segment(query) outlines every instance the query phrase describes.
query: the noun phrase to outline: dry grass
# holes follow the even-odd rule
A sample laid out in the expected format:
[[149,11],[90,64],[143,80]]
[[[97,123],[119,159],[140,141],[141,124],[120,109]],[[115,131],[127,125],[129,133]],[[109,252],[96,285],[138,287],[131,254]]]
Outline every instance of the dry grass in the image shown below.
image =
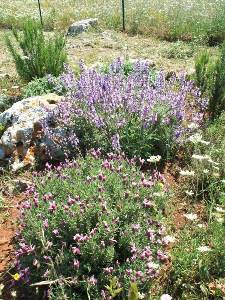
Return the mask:
[[[193,46],[183,43],[182,44],[161,41],[153,37],[143,37],[142,35],[132,36],[114,31],[108,30],[101,33],[97,32],[87,32],[80,35],[75,38],[71,37],[68,37],[67,42],[67,50],[69,58],[69,62],[73,67],[78,63],[80,59],[83,59],[88,66],[89,66],[98,62],[109,62],[113,59],[120,56],[130,58],[145,58],[153,60],[156,64],[158,68],[162,68],[169,71],[179,72],[184,70],[190,74],[193,70],[195,54],[199,51],[199,47],[195,47],[193,52],[192,50]],[[15,68],[12,60],[4,42],[4,34],[9,31],[0,31],[0,73],[7,73],[11,76],[15,76],[16,74]]]
[[[223,40],[225,35],[224,31],[225,25],[224,17],[225,13],[225,5],[224,0],[161,0],[163,1],[153,0],[149,1],[143,0],[126,0],[126,19],[127,31],[132,34],[140,33],[150,35],[155,35],[170,40],[180,39],[187,40],[198,38],[205,42],[214,44]],[[101,28],[118,30],[121,29],[121,0],[82,0],[41,0],[45,28],[51,30],[55,28],[64,30],[72,21],[91,17],[95,17],[99,18],[99,24]],[[38,19],[39,17],[37,1],[31,0],[0,0],[0,27],[8,28],[14,25],[19,27],[27,16]]]

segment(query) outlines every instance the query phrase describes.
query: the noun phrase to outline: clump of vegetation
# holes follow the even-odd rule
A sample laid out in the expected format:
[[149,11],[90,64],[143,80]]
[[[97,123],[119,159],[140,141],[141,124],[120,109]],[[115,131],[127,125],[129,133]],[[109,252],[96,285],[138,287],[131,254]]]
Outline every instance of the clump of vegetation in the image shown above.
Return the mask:
[[[174,156],[177,145],[177,140],[184,130],[184,123],[197,116],[200,123],[201,121],[200,112],[204,111],[205,102],[199,98],[198,94],[192,83],[185,80],[183,76],[179,77],[172,76],[168,81],[164,72],[153,73],[147,62],[139,61],[132,66],[123,63],[119,58],[109,66],[107,73],[98,72],[94,69],[86,70],[82,68],[79,78],[75,81],[71,74],[64,74],[62,80],[67,86],[68,96],[48,118],[47,123],[62,126],[69,139],[54,138],[54,129],[51,133],[51,127],[45,126],[52,139],[61,143],[62,150],[65,144],[67,148],[71,143],[71,149],[80,152],[84,155],[91,148],[100,148],[106,153],[112,151],[122,151],[130,158],[136,156],[147,158],[152,155],[161,155],[163,159],[168,159]],[[193,114],[186,115],[186,106],[193,106]],[[194,100],[188,103],[188,98]]]
[[0,113],[3,112],[8,109],[15,103],[20,100],[20,97],[18,96],[14,96],[0,95]]
[[6,127],[5,126],[4,124],[0,123],[0,139],[1,137],[2,136],[4,132]]
[[54,92],[54,88],[53,87],[49,82],[48,77],[44,76],[46,77],[40,78],[36,78],[28,83],[23,89],[23,94],[22,92],[23,98],[27,98],[32,96],[36,96],[43,95],[49,93]]
[[51,93],[56,93],[60,95],[64,94],[66,92],[64,87],[60,84],[60,79],[56,77],[50,76],[52,77],[46,76],[42,78],[36,78],[28,83],[23,89],[22,94],[23,98],[27,98],[33,96],[37,96],[46,94]]
[[221,47],[220,52],[218,58],[211,57],[209,52],[205,51],[198,56],[195,63],[196,75],[196,80],[197,84],[203,93],[209,97],[209,113],[212,119],[215,119],[216,116],[220,115],[221,112],[225,110],[225,42]]
[[[43,29],[39,23],[32,20],[29,20],[24,23],[21,34],[17,30],[13,29],[13,34],[15,39],[17,43],[17,46],[13,45],[10,37],[6,35],[6,43],[9,50],[14,60],[18,74],[24,80],[28,82],[35,78],[41,78],[49,74],[56,76],[63,72],[64,65],[67,56],[65,50],[65,40],[63,36],[56,36],[52,38],[47,39],[44,35]],[[19,46],[20,52],[17,49]]]
[[[150,1],[142,0],[134,0],[125,4],[126,18],[126,31],[131,34],[135,34],[154,35],[172,41],[179,40],[188,41],[193,40],[213,46],[223,42],[225,36],[224,29],[224,1],[201,0],[197,1],[191,0],[186,1],[182,0],[178,1],[166,0],[160,1],[154,0]],[[74,0],[75,4],[69,0],[60,1],[55,0],[54,4],[50,1],[45,1],[42,6],[44,17],[44,26],[46,30],[61,29],[65,30],[74,20],[79,20],[96,16],[99,20],[99,26],[104,29],[108,29],[121,30],[122,26],[121,17],[121,2],[112,0],[107,1],[103,0],[95,0],[97,1],[88,0],[81,2]],[[0,22],[0,26],[6,28],[11,28],[12,26],[21,27],[24,20],[30,16],[37,19],[37,3],[32,0],[28,0],[24,4],[22,0],[16,2],[11,0],[6,3],[3,0],[0,4],[1,17]],[[74,5],[77,5],[77,9],[74,9]],[[16,16],[13,11],[17,11]]]
[[[225,236],[224,220],[221,224],[219,217],[214,218],[209,224],[203,223],[196,216],[195,220],[190,220],[184,229],[180,233],[178,237],[179,241],[171,251],[172,261],[172,269],[169,275],[169,283],[168,288],[171,295],[179,299],[200,299],[221,299],[224,295],[224,286],[222,283],[225,273],[224,254],[225,256],[224,240],[220,238]],[[216,282],[221,280],[221,285],[216,288]],[[225,213],[220,213],[221,217]],[[215,285],[214,289],[210,288]],[[218,214],[218,211],[214,210]]]
[[183,170],[179,173],[183,176],[186,196],[190,199],[200,200],[205,200],[209,206],[209,210],[212,209],[212,205],[219,204],[223,204],[223,195],[225,188],[223,182],[225,174],[224,170],[225,170],[225,144],[224,129],[225,123],[224,113],[216,121],[203,130],[199,129],[195,124],[191,124],[196,126],[195,130],[188,136],[186,144],[186,153],[188,158],[187,162],[189,166],[187,170]]
[[176,41],[178,42],[173,43],[170,47],[162,51],[163,56],[169,59],[185,59],[193,57],[195,50],[195,46],[194,44],[190,44],[190,45],[181,41]]
[[166,240],[165,235],[165,228],[161,222],[166,196],[163,176],[157,171],[145,175],[141,173],[135,165],[135,160],[128,160],[120,155],[110,154],[104,159],[100,159],[100,150],[92,150],[85,159],[81,158],[76,161],[63,164],[53,168],[48,164],[48,171],[35,179],[35,184],[28,189],[26,201],[21,204],[21,223],[16,253],[16,263],[20,277],[20,281],[28,281],[34,283],[44,280],[55,281],[56,285],[50,286],[50,299],[81,299],[105,299],[111,298],[126,299],[131,282],[136,282],[139,288],[139,292],[147,295],[151,281],[159,274],[160,266],[169,259],[165,251]]

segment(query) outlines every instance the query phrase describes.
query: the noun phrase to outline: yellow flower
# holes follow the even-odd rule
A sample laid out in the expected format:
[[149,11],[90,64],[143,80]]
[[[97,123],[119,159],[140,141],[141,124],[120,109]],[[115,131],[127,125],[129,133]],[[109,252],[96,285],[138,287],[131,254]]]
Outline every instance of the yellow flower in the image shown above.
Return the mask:
[[163,191],[164,185],[164,184],[160,182],[159,184],[158,182],[158,185],[161,191],[162,189]]
[[11,275],[14,280],[17,281],[20,279],[20,275],[17,273],[13,274],[15,275]]

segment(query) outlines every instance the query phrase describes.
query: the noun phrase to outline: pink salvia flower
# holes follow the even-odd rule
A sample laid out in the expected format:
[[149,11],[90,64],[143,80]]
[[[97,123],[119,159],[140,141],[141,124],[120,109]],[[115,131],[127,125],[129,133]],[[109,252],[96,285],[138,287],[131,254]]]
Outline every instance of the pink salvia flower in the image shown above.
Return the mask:
[[56,201],[53,201],[49,203],[49,212],[51,212],[51,213],[55,211],[57,206],[55,202]]
[[81,253],[80,249],[77,247],[72,247],[72,250],[73,254],[77,254],[80,255]]

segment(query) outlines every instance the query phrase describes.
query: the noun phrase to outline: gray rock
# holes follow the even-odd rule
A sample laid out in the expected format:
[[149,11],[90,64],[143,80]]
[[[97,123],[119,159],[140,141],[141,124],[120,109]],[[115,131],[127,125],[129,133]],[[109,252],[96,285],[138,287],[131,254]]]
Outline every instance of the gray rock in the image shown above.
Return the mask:
[[6,126],[6,130],[3,133],[0,139],[0,160],[10,158],[13,170],[16,171],[25,166],[34,164],[36,155],[38,155],[35,145],[40,142],[40,140],[45,138],[45,143],[51,144],[51,141],[47,141],[45,137],[42,136],[43,132],[41,125],[42,121],[46,118],[48,112],[54,110],[59,102],[65,98],[54,94],[46,94],[48,95],[31,97],[15,103],[12,107],[0,114],[0,122]]
[[75,36],[83,32],[88,30],[89,28],[97,25],[98,23],[98,19],[94,18],[96,19],[87,19],[75,22],[72,24],[70,26],[67,34],[70,35]]

